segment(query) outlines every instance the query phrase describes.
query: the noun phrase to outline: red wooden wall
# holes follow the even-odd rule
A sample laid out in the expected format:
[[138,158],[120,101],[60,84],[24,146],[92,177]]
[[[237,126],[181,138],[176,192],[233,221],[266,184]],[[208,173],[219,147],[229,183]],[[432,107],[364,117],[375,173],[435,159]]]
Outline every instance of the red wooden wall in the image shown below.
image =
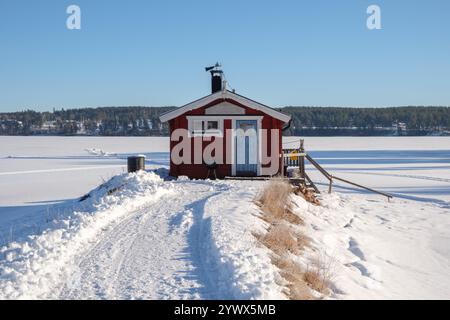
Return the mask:
[[[229,99],[218,99],[202,107],[192,110],[169,121],[170,131],[170,135],[175,130],[181,128],[188,130],[188,123],[187,116],[200,115],[204,115],[207,108],[223,102],[228,102],[241,107],[245,109],[245,114],[255,116],[263,116],[262,123],[262,128],[269,130],[267,133],[268,154],[271,155],[270,129],[275,129],[279,130],[279,147],[280,153],[282,148],[282,136],[281,131],[283,124],[283,122],[266,114],[261,111],[253,109],[239,103],[239,102]],[[184,164],[176,165],[170,160],[170,175],[175,177],[180,176],[187,176],[194,179],[205,179],[208,174],[208,170],[206,166],[202,164],[194,164],[194,156],[192,152],[191,160],[191,164]],[[232,175],[232,168],[231,164],[219,164],[216,173],[219,178]],[[231,119],[224,119],[224,131],[231,129],[232,123]],[[224,162],[226,158],[226,140],[223,141],[224,155]],[[173,148],[178,142],[174,141],[170,141],[170,147],[171,153]],[[209,144],[213,141],[203,141],[202,145],[203,149]],[[191,146],[193,151],[194,145],[194,138],[190,138]],[[223,138],[218,137],[214,137],[211,139],[226,139],[225,134]],[[281,173],[281,163],[282,159],[280,159],[279,173]]]

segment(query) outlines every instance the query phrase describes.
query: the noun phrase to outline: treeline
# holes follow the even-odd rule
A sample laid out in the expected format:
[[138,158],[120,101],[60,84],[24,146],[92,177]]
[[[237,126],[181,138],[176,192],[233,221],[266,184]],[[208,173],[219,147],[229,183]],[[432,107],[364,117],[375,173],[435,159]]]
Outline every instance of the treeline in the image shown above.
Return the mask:
[[176,107],[104,107],[100,108],[88,108],[63,110],[55,110],[52,112],[38,112],[29,110],[11,113],[0,113],[0,134],[5,135],[33,135],[40,134],[63,135],[93,135],[116,136],[136,135],[149,136],[168,135],[168,130],[167,125],[160,123],[159,116],[163,113],[174,109]]
[[373,108],[353,108],[331,107],[286,107],[279,110],[292,115],[292,123],[287,133],[291,135],[393,135],[391,134],[410,135],[447,134],[450,127],[450,107],[417,107],[411,106],[409,107]]
[[[406,107],[384,108],[346,108],[324,107],[290,107],[279,109],[283,112],[292,115],[291,127],[285,131],[285,135],[357,135],[412,135],[449,134],[450,126],[450,107]],[[29,110],[20,112],[8,113],[0,113],[0,135],[36,135],[40,134],[55,135],[86,135],[119,136],[128,135],[133,136],[159,136],[168,135],[167,124],[162,124],[158,118],[161,114],[174,109],[176,107],[106,107],[102,108],[90,108],[62,110],[55,110],[51,112],[37,112]]]

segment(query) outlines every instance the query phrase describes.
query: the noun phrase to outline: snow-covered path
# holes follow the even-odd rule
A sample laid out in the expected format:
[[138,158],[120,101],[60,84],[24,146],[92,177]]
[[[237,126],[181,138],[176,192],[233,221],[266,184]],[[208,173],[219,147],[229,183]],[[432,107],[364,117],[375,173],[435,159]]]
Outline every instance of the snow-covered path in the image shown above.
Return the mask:
[[57,215],[52,215],[52,221],[43,222],[41,234],[30,234],[28,229],[18,230],[19,237],[15,241],[0,248],[0,299],[271,299],[284,298],[281,287],[274,281],[279,275],[272,265],[266,249],[258,247],[252,234],[253,230],[263,230],[263,223],[257,216],[257,208],[252,201],[262,184],[219,181],[193,181],[186,179],[164,181],[156,172],[141,172],[117,176],[92,191],[79,202],[68,202],[67,213],[61,212],[62,206],[58,207]]
[[203,251],[204,237],[209,234],[207,222],[203,218],[204,206],[208,200],[224,191],[224,186],[198,183],[184,183],[182,187],[176,187],[176,193],[161,198],[158,202],[146,205],[132,213],[123,221],[101,238],[98,243],[81,258],[78,264],[80,277],[65,286],[59,298],[70,299],[100,298],[109,299],[204,299],[231,297],[228,292],[216,292],[214,284],[218,282],[211,278],[217,277],[213,269],[204,266],[207,262]]

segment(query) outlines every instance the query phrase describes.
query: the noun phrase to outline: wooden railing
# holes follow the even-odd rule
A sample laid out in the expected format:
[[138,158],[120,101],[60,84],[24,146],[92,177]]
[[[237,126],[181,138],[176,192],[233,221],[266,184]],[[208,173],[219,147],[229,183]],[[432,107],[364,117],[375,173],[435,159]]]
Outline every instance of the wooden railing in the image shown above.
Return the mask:
[[284,159],[284,166],[287,167],[299,167],[300,161],[300,156],[304,156],[307,154],[301,153],[299,149],[283,149]]
[[394,197],[390,194],[373,189],[350,181],[333,175],[326,170],[318,163],[308,154],[304,151],[303,142],[301,139],[300,144],[300,148],[296,149],[283,149],[283,163],[285,167],[298,167],[300,176],[304,181],[309,183],[311,187],[315,188],[315,191],[319,193],[318,189],[310,178],[305,171],[305,159],[310,163],[323,175],[329,180],[329,186],[328,191],[330,194],[332,190],[333,180],[337,180],[369,191],[375,193],[385,196],[389,200]]

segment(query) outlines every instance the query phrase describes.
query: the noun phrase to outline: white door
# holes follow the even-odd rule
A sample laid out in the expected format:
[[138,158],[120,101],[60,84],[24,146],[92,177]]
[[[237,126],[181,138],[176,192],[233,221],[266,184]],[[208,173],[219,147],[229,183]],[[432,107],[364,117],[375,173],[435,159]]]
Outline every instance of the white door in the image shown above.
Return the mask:
[[258,151],[258,145],[257,124],[257,120],[236,120],[236,176],[257,176]]

